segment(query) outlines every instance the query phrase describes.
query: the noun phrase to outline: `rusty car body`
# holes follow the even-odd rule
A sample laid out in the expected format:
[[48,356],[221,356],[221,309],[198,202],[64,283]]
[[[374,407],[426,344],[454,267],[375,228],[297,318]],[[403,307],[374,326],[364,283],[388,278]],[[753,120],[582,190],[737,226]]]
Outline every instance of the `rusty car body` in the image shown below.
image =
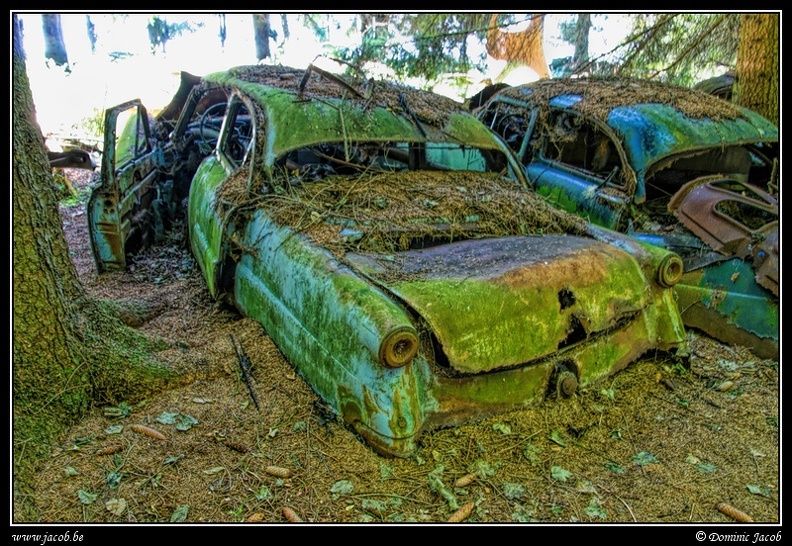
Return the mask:
[[101,184],[95,188],[88,208],[98,269],[105,271],[126,267],[129,256],[157,240],[160,228],[186,212],[190,246],[213,297],[230,301],[241,313],[260,322],[287,359],[318,395],[380,454],[409,456],[423,431],[521,407],[601,381],[650,351],[684,356],[687,336],[671,289],[682,273],[678,255],[594,226],[548,205],[527,188],[522,168],[506,146],[460,104],[440,96],[399,85],[341,77],[318,70],[253,65],[204,76],[178,108],[178,119],[152,118],[137,100],[109,110]]
[[777,126],[757,114],[710,95],[694,90],[649,81],[586,78],[542,81],[500,90],[476,115],[504,139],[518,155],[535,190],[560,209],[578,214],[594,223],[677,252],[685,262],[685,276],[675,287],[685,324],[722,341],[751,347],[760,358],[779,358],[779,211],[778,207],[779,137]]

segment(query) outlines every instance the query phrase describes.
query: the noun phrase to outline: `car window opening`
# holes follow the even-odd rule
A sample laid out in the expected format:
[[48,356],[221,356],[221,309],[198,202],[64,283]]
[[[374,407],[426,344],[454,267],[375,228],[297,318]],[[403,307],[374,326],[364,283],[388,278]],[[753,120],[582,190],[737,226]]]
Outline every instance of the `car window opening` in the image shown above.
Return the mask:
[[578,117],[561,111],[551,119],[552,128],[544,152],[546,158],[576,169],[584,171],[617,186],[623,186],[617,174],[621,164],[620,157],[612,140],[605,134],[592,125],[584,122]]
[[669,199],[687,183],[695,179],[710,175],[719,175],[741,183],[747,183],[752,163],[751,155],[744,146],[712,149],[671,157],[656,165],[647,175],[645,184],[646,192],[646,206],[653,220],[660,222],[667,221],[670,217],[667,207]]

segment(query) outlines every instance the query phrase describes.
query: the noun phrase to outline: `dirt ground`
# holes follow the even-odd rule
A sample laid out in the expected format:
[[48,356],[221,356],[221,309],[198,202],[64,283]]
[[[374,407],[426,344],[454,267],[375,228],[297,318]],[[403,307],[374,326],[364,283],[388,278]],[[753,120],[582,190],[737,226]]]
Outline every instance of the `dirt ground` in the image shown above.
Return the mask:
[[[468,523],[725,523],[739,521],[780,522],[779,362],[759,359],[745,348],[729,347],[691,331],[691,365],[687,369],[660,355],[648,355],[597,388],[578,392],[572,397],[459,427],[424,434],[418,454],[408,459],[381,458],[332,415],[271,342],[261,326],[212,301],[186,245],[179,240],[146,253],[125,272],[97,276],[88,241],[84,204],[89,177],[87,171],[66,171],[83,198],[62,208],[64,228],[77,269],[88,292],[96,297],[140,300],[157,304],[158,313],[138,329],[170,340],[173,347],[159,355],[163,360],[176,359],[194,365],[196,380],[187,386],[159,394],[140,403],[97,408],[67,433],[38,474],[36,504],[44,522],[108,523],[113,522],[223,522],[441,523],[456,519]],[[241,377],[230,335],[240,343],[253,365],[253,387],[259,409]]]

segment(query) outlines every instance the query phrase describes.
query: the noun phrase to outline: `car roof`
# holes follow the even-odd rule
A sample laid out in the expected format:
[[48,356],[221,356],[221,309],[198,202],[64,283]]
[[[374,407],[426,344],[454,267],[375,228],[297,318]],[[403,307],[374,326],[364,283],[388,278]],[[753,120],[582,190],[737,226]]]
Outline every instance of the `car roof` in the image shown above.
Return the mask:
[[505,89],[498,93],[497,100],[517,101],[546,112],[550,107],[570,109],[597,120],[611,128],[621,140],[633,169],[638,173],[645,172],[653,163],[676,153],[724,145],[778,141],[778,126],[758,114],[729,102],[696,90],[648,80],[609,78],[564,78],[543,80]]
[[334,75],[318,68],[298,69],[279,66],[254,65],[236,67],[204,76],[204,81],[238,89],[259,107],[268,120],[267,163],[289,151],[316,143],[350,141],[453,142],[491,149],[503,149],[484,125],[467,111],[463,104],[441,95],[390,82]]

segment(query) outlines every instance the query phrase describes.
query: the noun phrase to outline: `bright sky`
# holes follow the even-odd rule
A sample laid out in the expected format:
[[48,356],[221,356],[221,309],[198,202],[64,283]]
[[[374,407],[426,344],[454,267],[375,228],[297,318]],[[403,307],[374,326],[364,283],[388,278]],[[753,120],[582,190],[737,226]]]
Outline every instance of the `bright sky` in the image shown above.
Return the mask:
[[[107,13],[90,14],[97,33],[96,53],[92,55],[87,33],[85,13],[62,13],[61,20],[71,73],[66,73],[62,67],[45,64],[41,13],[20,13],[27,69],[40,126],[45,136],[52,133],[64,136],[75,133],[73,126],[79,127],[83,119],[95,116],[95,112],[137,97],[151,110],[161,108],[169,102],[178,87],[180,70],[200,75],[238,65],[256,63],[251,13],[227,13],[225,19],[227,31],[225,47],[219,45],[220,20],[216,13],[163,14],[162,18],[171,23],[177,23],[188,17],[196,30],[168,41],[164,53],[152,54],[147,32],[148,13],[132,13],[122,17]],[[271,45],[274,63],[297,67],[305,67],[326,51],[310,30],[304,29],[294,13],[289,18],[290,41],[284,49]],[[548,14],[545,19],[545,53],[548,63],[554,58],[573,55],[572,45],[562,43],[558,37],[558,22],[571,16],[567,14]],[[592,56],[613,47],[624,35],[624,26],[616,24],[607,32],[593,32],[590,39]],[[336,45],[352,45],[356,38],[345,35],[351,15],[334,13],[329,15],[337,21],[329,26],[329,39]],[[465,92],[468,97],[480,90],[479,81],[485,78],[495,79],[506,63],[492,60],[486,73],[472,75],[473,85]],[[536,79],[536,75],[528,68],[511,75],[506,83],[517,84]],[[439,86],[434,90],[464,101],[458,89]],[[279,16],[271,16],[271,25],[278,33],[277,43],[284,39]],[[132,54],[113,60],[112,52]],[[610,20],[619,18],[611,14]]]

